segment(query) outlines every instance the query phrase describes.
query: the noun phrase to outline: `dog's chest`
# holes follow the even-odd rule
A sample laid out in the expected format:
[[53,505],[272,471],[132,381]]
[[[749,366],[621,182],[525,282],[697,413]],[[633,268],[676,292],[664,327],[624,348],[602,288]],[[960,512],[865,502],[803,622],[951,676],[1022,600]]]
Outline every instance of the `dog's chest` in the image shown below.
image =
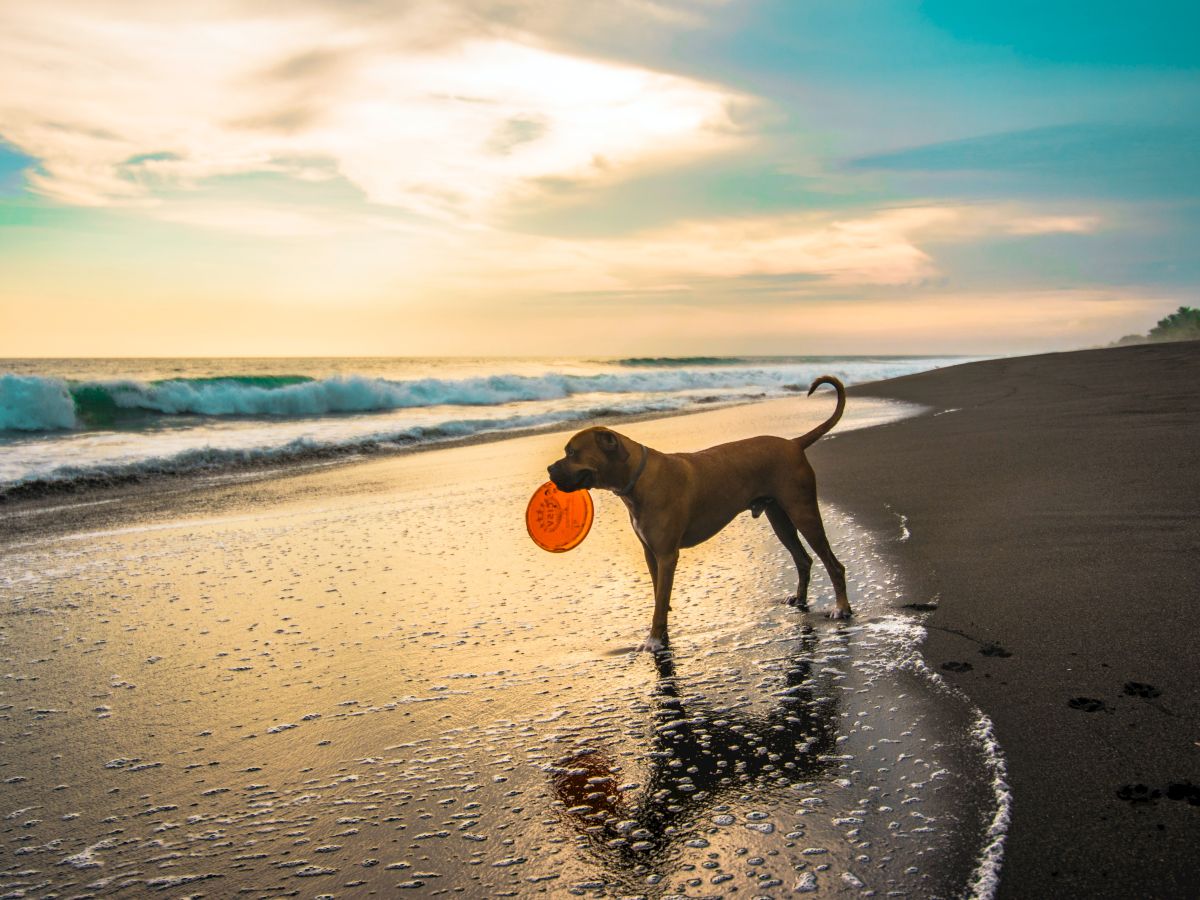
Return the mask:
[[637,517],[631,513],[630,518],[633,530],[640,540],[644,543],[649,543],[646,535],[640,526]]
[[644,545],[649,543],[646,533],[639,521],[637,510],[631,502],[623,496],[621,499],[625,502],[629,516],[632,528],[639,539]]
[[642,542],[642,544],[649,544],[649,539],[647,539],[646,532],[643,532],[642,527],[637,522],[637,516],[630,516],[629,520],[634,526],[634,532]]

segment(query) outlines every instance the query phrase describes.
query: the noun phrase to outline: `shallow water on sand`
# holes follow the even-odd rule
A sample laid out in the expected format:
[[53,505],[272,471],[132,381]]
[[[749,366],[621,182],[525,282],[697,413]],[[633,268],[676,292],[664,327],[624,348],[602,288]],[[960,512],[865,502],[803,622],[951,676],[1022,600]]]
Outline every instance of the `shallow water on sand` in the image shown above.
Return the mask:
[[[972,711],[925,672],[916,651],[920,625],[898,611],[904,596],[873,538],[833,508],[824,510],[831,541],[849,572],[857,616],[849,625],[821,618],[833,597],[818,563],[807,614],[780,602],[795,587],[792,563],[764,523],[746,516],[681,560],[672,615],[673,650],[657,657],[629,652],[647,629],[652,600],[640,552],[618,500],[597,493],[594,533],[571,554],[544,555],[525,537],[519,513],[562,437],[544,436],[387,461],[388,488],[241,511],[202,523],[111,529],[11,548],[2,556],[3,747],[0,784],[0,893],[135,896],[149,889],[192,896],[357,896],[406,888],[430,895],[785,896],[801,892],[949,898],[968,894],[997,804]],[[642,423],[641,438],[684,426]]]

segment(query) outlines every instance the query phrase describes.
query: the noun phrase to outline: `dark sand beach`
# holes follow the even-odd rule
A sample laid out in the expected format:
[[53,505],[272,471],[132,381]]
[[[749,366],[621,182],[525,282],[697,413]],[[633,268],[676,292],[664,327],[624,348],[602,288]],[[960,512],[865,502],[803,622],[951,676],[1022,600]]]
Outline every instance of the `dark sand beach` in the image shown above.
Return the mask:
[[851,395],[888,397],[927,405],[932,413],[821,443],[810,452],[826,497],[854,511],[868,527],[894,536],[886,546],[915,602],[935,604],[924,649],[929,665],[969,695],[995,723],[1015,798],[999,897],[1196,897],[1200,891],[1200,788],[1200,658],[1196,620],[1200,577],[1200,344],[1183,343],[1095,350],[981,362],[863,386]]
[[[683,559],[676,582],[670,656],[632,653],[648,627],[651,587],[620,501],[596,491],[596,522],[585,544],[568,554],[546,555],[527,540],[521,512],[565,438],[552,432],[243,481],[162,480],[136,489],[15,504],[5,510],[0,556],[4,677],[0,699],[0,893],[15,896],[387,896],[401,888],[433,896],[979,896],[1005,896],[1191,896],[1200,807],[1172,797],[1199,780],[1194,638],[1197,350],[1182,345],[1054,355],[957,367],[854,390],[846,422],[813,450],[830,540],[846,567],[857,616],[847,624],[824,619],[833,597],[823,570],[815,568],[810,613],[786,606],[795,571],[767,525],[746,515]],[[830,397],[817,394],[621,426],[656,448],[688,450],[756,433],[800,434],[829,413]],[[923,403],[928,412],[871,428],[853,428],[905,414],[867,395]]]

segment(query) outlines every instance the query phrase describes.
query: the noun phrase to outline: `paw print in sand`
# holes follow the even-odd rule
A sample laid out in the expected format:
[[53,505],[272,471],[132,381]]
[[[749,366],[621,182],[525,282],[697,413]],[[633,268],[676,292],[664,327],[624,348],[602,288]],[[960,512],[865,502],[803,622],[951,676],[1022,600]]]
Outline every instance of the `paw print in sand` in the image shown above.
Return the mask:
[[1172,800],[1185,801],[1190,805],[1195,806],[1200,806],[1200,786],[1187,782],[1171,783],[1166,790],[1167,797]]
[[1140,698],[1151,699],[1161,696],[1162,691],[1149,684],[1132,681],[1124,683],[1123,691],[1126,695]]
[[1149,787],[1144,784],[1137,783],[1122,785],[1116,792],[1118,798],[1135,805],[1152,803],[1161,797],[1161,791]]

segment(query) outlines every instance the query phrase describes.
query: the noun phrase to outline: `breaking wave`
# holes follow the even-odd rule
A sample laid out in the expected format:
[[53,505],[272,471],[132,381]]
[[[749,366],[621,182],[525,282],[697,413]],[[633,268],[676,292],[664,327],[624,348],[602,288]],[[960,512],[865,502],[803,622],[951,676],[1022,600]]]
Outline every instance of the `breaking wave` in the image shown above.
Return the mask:
[[76,426],[75,405],[66,383],[59,379],[4,374],[0,378],[0,430],[37,431],[68,429]]
[[307,417],[439,406],[493,406],[512,402],[556,400],[582,394],[669,394],[699,390],[784,389],[799,384],[805,388],[816,373],[811,365],[709,369],[670,368],[626,373],[517,375],[507,374],[459,379],[430,378],[397,380],[350,375],[316,380],[303,376],[189,378],[147,382],[128,380],[71,382],[45,377],[6,375],[0,378],[0,430],[41,431],[134,425],[163,416]]

